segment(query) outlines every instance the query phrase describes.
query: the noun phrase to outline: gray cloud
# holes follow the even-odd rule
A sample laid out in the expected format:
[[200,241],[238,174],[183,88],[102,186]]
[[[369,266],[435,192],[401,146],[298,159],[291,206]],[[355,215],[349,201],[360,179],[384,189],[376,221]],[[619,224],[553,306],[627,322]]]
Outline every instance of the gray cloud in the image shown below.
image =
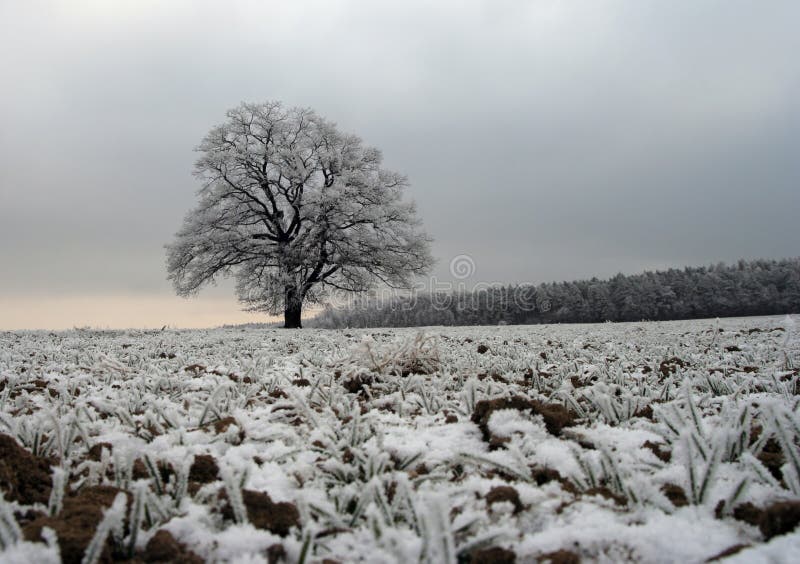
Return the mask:
[[241,100],[283,99],[288,104],[310,106],[383,150],[388,165],[408,174],[426,227],[436,239],[437,277],[448,278],[449,257],[464,253],[474,256],[482,280],[544,281],[749,257],[797,256],[800,163],[796,156],[800,140],[800,37],[796,32],[800,4],[792,1],[603,1],[367,2],[131,2],[7,2],[0,4],[0,66],[4,87],[0,116],[0,295],[171,292],[164,279],[163,248],[194,201],[193,149],[205,132]]

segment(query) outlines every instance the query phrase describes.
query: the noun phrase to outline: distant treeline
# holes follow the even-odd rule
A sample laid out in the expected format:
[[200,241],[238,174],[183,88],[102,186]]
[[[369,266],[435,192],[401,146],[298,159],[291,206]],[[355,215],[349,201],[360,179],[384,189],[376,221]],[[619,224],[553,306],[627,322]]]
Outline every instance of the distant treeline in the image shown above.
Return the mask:
[[354,327],[400,327],[434,325],[471,325],[660,320],[782,314],[800,311],[800,258],[793,259],[741,261],[733,265],[720,264],[708,267],[691,267],[631,275],[619,274],[608,280],[593,279],[569,282],[483,287],[472,291],[424,293],[387,299],[364,298],[338,309],[327,308],[306,325],[333,328]]

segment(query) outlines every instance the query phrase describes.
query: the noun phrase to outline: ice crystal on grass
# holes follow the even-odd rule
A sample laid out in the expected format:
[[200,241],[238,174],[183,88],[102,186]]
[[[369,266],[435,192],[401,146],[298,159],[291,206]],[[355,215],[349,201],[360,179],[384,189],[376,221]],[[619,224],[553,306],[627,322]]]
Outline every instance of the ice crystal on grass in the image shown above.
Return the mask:
[[[762,545],[761,525],[780,508],[780,525],[766,527],[770,535],[791,531],[794,504],[800,497],[800,408],[797,368],[800,345],[774,318],[661,323],[400,330],[284,332],[270,329],[140,332],[0,333],[0,487],[0,559],[57,561],[57,546],[94,560],[104,553],[144,560],[146,544],[157,531],[209,561],[251,561],[259,554],[294,561],[466,562],[498,557],[526,561],[552,557],[637,561],[703,561],[737,544]],[[94,507],[97,525],[75,549],[67,535],[75,499],[97,487],[121,489],[113,508]]]

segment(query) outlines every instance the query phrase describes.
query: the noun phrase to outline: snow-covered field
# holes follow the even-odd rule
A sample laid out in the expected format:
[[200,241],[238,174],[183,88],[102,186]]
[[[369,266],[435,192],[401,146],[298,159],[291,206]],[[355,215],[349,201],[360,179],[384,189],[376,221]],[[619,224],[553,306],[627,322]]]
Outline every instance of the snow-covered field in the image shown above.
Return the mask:
[[800,520],[800,343],[791,317],[656,323],[325,331],[321,330],[92,331],[0,333],[0,562],[48,562],[102,559],[262,562],[501,562],[512,561],[701,562],[732,548],[730,562],[795,562],[800,552],[800,533],[791,532]]

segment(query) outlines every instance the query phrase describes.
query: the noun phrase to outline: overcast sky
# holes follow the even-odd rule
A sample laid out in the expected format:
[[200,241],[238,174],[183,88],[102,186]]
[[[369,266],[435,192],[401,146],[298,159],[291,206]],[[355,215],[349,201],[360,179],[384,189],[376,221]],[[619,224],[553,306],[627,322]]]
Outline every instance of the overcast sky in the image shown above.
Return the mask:
[[194,146],[239,101],[283,100],[288,105],[308,106],[384,151],[386,165],[410,176],[409,196],[416,200],[439,262],[433,274],[448,281],[451,257],[468,253],[476,263],[475,281],[539,282],[760,257],[800,256],[800,3],[795,0],[571,0],[401,1],[74,1],[0,0],[0,328],[94,326],[195,326],[260,319],[240,313],[228,286],[212,289],[190,302],[173,296],[164,268],[164,248],[195,201]]

